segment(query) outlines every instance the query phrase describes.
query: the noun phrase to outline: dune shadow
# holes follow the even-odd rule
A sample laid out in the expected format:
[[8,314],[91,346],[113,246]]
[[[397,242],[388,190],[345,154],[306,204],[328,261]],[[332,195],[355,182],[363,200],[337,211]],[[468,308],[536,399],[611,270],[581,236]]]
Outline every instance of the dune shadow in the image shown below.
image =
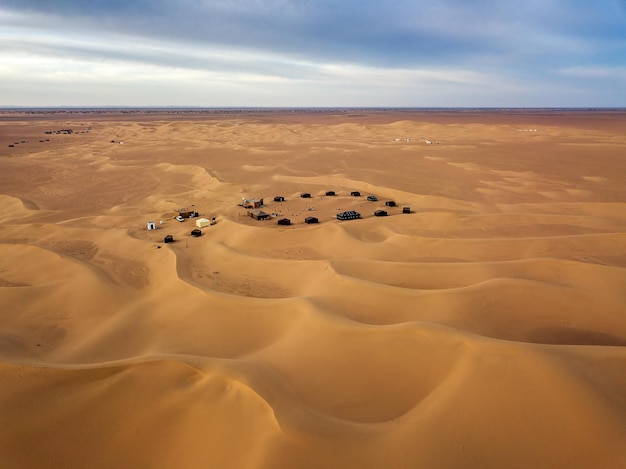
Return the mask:
[[597,331],[565,326],[540,327],[528,333],[527,341],[537,343],[555,345],[584,345],[607,346],[626,346],[626,340],[617,336]]

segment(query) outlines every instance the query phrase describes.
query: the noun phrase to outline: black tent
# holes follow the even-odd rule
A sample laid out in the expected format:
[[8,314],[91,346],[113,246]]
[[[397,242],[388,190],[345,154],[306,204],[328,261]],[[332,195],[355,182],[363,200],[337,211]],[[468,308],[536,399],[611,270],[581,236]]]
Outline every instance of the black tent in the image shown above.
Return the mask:
[[337,219],[340,220],[346,220],[357,219],[361,218],[361,214],[355,211],[344,211],[346,212],[341,212],[336,215]]

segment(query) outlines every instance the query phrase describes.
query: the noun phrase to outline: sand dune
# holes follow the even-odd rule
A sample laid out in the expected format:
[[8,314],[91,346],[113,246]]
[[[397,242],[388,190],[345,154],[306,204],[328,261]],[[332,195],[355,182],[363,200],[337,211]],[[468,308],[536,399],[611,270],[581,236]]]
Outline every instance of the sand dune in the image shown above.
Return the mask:
[[[135,113],[3,114],[0,119],[0,455],[3,467],[421,467],[620,468],[626,465],[626,171],[624,113],[547,111],[290,113],[243,111],[199,114]],[[195,220],[175,221],[175,209],[188,208],[217,221],[197,238],[189,236]],[[243,198],[263,198],[270,221],[255,221],[240,204]],[[339,222],[335,214],[346,209],[361,212],[361,220]],[[73,134],[44,133],[73,127]],[[309,215],[319,218],[320,224],[304,224]],[[282,216],[292,221],[287,227],[275,223]],[[174,244],[164,244],[164,235],[173,234]],[[159,229],[146,230],[146,222],[154,221]],[[383,208],[388,217],[373,216]]]

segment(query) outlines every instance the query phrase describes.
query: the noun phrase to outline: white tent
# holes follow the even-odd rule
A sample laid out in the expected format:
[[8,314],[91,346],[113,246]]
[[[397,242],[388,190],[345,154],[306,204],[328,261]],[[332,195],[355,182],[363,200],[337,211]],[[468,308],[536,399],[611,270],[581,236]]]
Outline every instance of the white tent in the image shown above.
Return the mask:
[[156,225],[153,221],[149,221],[148,223],[147,221],[147,229],[150,230],[154,230],[156,229]]
[[209,220],[205,218],[201,218],[196,220],[196,225],[198,228],[202,228],[206,227],[210,225],[210,220]]

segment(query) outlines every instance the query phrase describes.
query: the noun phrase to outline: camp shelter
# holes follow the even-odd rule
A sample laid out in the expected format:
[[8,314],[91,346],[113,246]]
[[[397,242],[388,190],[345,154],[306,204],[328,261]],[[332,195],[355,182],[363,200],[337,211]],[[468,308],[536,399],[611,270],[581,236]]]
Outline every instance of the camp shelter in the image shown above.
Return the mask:
[[180,208],[182,209],[177,209],[176,211],[178,215],[184,218],[189,218],[196,217],[199,215],[198,214],[195,210],[191,210],[186,208]]
[[249,216],[257,220],[264,220],[270,218],[269,214],[259,209],[249,210]]
[[173,235],[169,234],[164,237],[164,243],[172,243],[174,242],[174,238]]
[[328,196],[334,196],[336,195],[335,191],[326,191],[325,195]]
[[385,204],[386,206],[391,207],[395,207],[396,205],[395,201],[386,201]]
[[300,196],[302,198],[310,198],[312,197],[310,193],[304,192],[305,193],[301,193]]
[[284,202],[285,200],[286,199],[282,196],[275,196],[274,198],[274,202]]
[[151,221],[148,221],[147,224],[147,230],[157,230],[155,222]]
[[358,191],[352,191],[350,195],[356,197],[360,197],[361,195],[362,194]]
[[404,214],[409,214],[411,213],[411,209],[412,208],[404,206],[406,207],[403,207],[402,212]]
[[204,218],[200,218],[196,220],[196,226],[199,228],[203,228],[209,226],[211,223],[209,219]]
[[386,216],[389,214],[386,211],[382,210],[376,210],[374,214],[374,216],[379,217]]
[[361,218],[361,214],[355,211],[345,211],[337,214],[336,216],[338,220],[346,220],[357,219]]
[[264,205],[263,203],[263,199],[245,199],[244,197],[242,205],[244,208],[255,209],[260,207]]
[[191,236],[194,237],[198,237],[202,235],[202,231],[199,229],[193,229],[191,232]]
[[305,223],[308,224],[314,224],[319,223],[319,222],[318,218],[314,217],[306,217],[305,219]]
[[278,225],[290,225],[291,223],[291,221],[290,220],[286,218],[281,218],[283,219],[279,219],[277,222]]

